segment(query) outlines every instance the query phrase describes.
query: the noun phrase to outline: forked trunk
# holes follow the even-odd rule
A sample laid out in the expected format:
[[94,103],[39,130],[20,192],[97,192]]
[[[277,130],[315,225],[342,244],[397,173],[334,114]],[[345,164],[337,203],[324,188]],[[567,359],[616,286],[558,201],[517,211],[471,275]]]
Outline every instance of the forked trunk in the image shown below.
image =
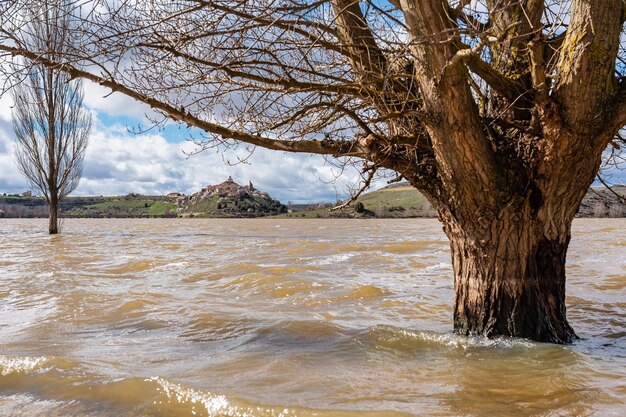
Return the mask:
[[56,234],[59,232],[58,229],[58,199],[52,196],[49,203],[49,234]]
[[[566,318],[565,293],[565,269],[566,253],[570,237],[570,225],[555,239],[548,239],[539,232],[533,219],[518,213],[501,214],[499,219],[492,219],[479,235],[471,235],[466,232],[476,228],[465,225],[446,225],[445,229],[450,239],[455,280],[454,330],[461,334],[480,334],[488,336],[510,336],[526,338],[541,342],[564,343],[572,342],[576,337]],[[482,217],[481,222],[488,220]]]

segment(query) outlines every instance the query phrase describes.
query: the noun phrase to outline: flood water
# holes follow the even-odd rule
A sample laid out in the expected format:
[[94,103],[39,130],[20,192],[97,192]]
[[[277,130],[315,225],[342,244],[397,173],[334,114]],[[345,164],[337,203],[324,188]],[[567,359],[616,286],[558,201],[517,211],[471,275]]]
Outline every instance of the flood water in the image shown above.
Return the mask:
[[478,416],[483,415],[624,416],[626,401],[626,219],[576,220],[568,257],[568,317],[581,340],[565,347],[512,339],[466,338],[452,334],[452,274],[447,241],[435,220],[284,220],[116,219],[65,220],[63,236],[46,236],[46,220],[0,219],[0,416],[274,416]]

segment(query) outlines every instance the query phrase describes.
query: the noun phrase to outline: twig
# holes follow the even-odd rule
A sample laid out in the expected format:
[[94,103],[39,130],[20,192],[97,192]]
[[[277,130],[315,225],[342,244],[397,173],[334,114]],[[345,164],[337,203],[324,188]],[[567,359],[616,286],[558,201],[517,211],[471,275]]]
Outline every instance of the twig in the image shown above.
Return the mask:
[[607,188],[609,192],[610,192],[615,196],[624,204],[626,204],[626,197],[625,197],[618,193],[609,185],[606,182],[601,176],[602,175],[597,175],[598,180]]
[[346,201],[346,202],[330,208],[330,212],[348,207],[352,203],[369,187],[378,167],[375,164],[374,166],[368,167],[365,170],[368,174],[367,178],[365,178],[359,190]]

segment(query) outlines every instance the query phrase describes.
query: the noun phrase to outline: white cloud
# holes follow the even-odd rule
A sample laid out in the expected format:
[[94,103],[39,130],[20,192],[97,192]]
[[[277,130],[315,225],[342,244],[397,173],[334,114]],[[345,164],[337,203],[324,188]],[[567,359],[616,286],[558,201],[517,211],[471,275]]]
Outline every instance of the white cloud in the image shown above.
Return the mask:
[[335,179],[332,170],[324,166],[323,158],[306,155],[287,154],[257,149],[246,164],[228,165],[224,159],[237,160],[235,150],[223,155],[214,151],[207,151],[188,157],[183,152],[183,148],[190,152],[192,145],[188,143],[170,143],[160,134],[132,135],[119,125],[106,127],[97,122],[87,151],[83,178],[74,195],[118,195],[132,192],[146,194],[163,194],[173,191],[191,193],[200,190],[204,185],[220,183],[230,176],[238,182],[244,184],[251,180],[256,187],[283,201],[334,201],[336,194],[335,188],[344,195],[348,181],[357,173],[341,177],[335,184],[324,183]]
[[[325,165],[322,157],[303,154],[292,154],[256,149],[247,162],[231,166],[224,161],[237,161],[237,157],[248,156],[243,149],[228,151],[224,154],[209,150],[187,157],[182,150],[192,151],[192,143],[168,141],[164,133],[157,131],[139,135],[129,133],[125,124],[110,123],[123,115],[134,121],[146,112],[146,107],[120,95],[99,100],[106,92],[86,87],[86,101],[93,110],[94,126],[87,151],[83,176],[79,186],[73,195],[123,195],[131,192],[152,195],[164,194],[173,191],[194,193],[206,185],[219,183],[231,176],[242,185],[251,180],[255,186],[284,202],[333,201],[338,197],[344,198],[350,182],[359,177],[355,169],[349,170],[332,183],[340,170]],[[14,139],[10,121],[9,104],[4,99],[0,106],[0,192],[16,193],[28,190],[28,185],[18,171],[13,160]]]
[[13,132],[10,122],[0,119],[0,193],[20,193],[26,191],[29,187],[26,181],[19,172],[13,160],[14,145]]
[[141,121],[145,121],[145,115],[154,116],[154,111],[147,105],[130,98],[120,93],[112,93],[110,89],[101,86],[86,80],[83,85],[84,95],[84,104],[88,107],[99,112],[104,113],[110,116],[119,116],[136,119]]
[[0,120],[10,122],[12,118],[12,113],[11,109],[13,102],[9,94],[5,94],[0,97]]
[[[86,154],[84,174],[80,184],[74,195],[124,195],[132,192],[150,195],[160,195],[175,191],[189,194],[197,191],[207,184],[217,184],[232,176],[240,185],[252,181],[255,186],[284,202],[334,201],[338,198],[345,198],[350,184],[354,184],[358,178],[357,170],[350,167],[342,174],[338,168],[325,163],[321,156],[286,153],[256,149],[246,164],[228,165],[225,160],[235,161],[247,155],[242,148],[222,154],[210,149],[188,158],[182,150],[192,151],[193,145],[187,142],[173,142],[169,132],[152,132],[140,135],[131,134],[125,125],[120,123],[102,123],[103,118],[109,122],[117,118],[94,111],[94,127]],[[16,168],[13,158],[14,142],[12,129],[4,101],[0,103],[0,193],[18,193],[29,189],[28,185]],[[124,113],[119,109],[127,107],[131,120],[145,110],[139,106],[133,107],[124,100],[118,102],[117,114]],[[625,182],[626,173],[612,171],[611,182]],[[384,185],[384,181],[378,181],[375,186]]]

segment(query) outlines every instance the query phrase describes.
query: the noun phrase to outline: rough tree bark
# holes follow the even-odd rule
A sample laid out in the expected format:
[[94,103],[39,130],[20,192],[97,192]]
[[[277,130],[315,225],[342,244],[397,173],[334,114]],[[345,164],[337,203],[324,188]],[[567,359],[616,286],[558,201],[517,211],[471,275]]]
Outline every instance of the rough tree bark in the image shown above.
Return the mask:
[[518,335],[535,340],[561,343],[573,341],[575,335],[566,318],[565,297],[565,262],[569,233],[565,231],[552,240],[543,236],[531,217],[508,210],[495,219],[488,219],[489,227],[478,226],[480,232],[476,233],[467,225],[475,221],[471,219],[464,219],[460,224],[452,223],[446,224],[445,230],[451,241],[452,260],[455,272],[455,298],[454,325],[455,331],[465,334],[506,335]]
[[91,13],[80,28],[85,43],[63,59],[50,58],[16,40],[12,33],[21,29],[7,7],[0,35],[0,51],[12,56],[21,56],[94,82],[145,103],[167,117],[203,130],[207,135],[205,146],[243,142],[269,149],[363,159],[367,184],[377,169],[393,170],[423,193],[437,211],[451,245],[455,289],[454,328],[458,333],[525,337],[543,342],[568,343],[576,337],[565,316],[565,261],[574,215],[599,169],[602,153],[610,142],[619,147],[616,135],[626,123],[626,82],[617,63],[626,12],[623,0],[456,0],[392,0],[252,1],[153,0],[145,5],[104,2],[106,14]]
[[58,217],[59,207],[58,200],[58,196],[51,196],[49,200],[49,234],[59,234]]
[[[47,118],[47,137],[45,138],[48,156],[47,160],[48,164],[45,174],[47,183],[47,191],[44,195],[48,202],[49,210],[49,234],[58,234],[59,230],[58,225],[58,209],[59,194],[58,185],[60,162],[57,153],[64,146],[59,141],[57,137],[57,125],[66,123],[65,119],[57,120],[59,113],[55,107],[65,105],[57,99],[55,92],[55,84],[59,82],[52,69],[43,67],[41,70],[46,80],[41,86],[33,84],[31,88],[39,88],[43,87],[45,96],[45,101],[38,104],[39,110],[43,112]],[[48,49],[53,50],[51,46],[52,36],[48,33],[46,41]],[[41,22],[48,28],[49,22]],[[31,165],[31,169],[38,169]]]

